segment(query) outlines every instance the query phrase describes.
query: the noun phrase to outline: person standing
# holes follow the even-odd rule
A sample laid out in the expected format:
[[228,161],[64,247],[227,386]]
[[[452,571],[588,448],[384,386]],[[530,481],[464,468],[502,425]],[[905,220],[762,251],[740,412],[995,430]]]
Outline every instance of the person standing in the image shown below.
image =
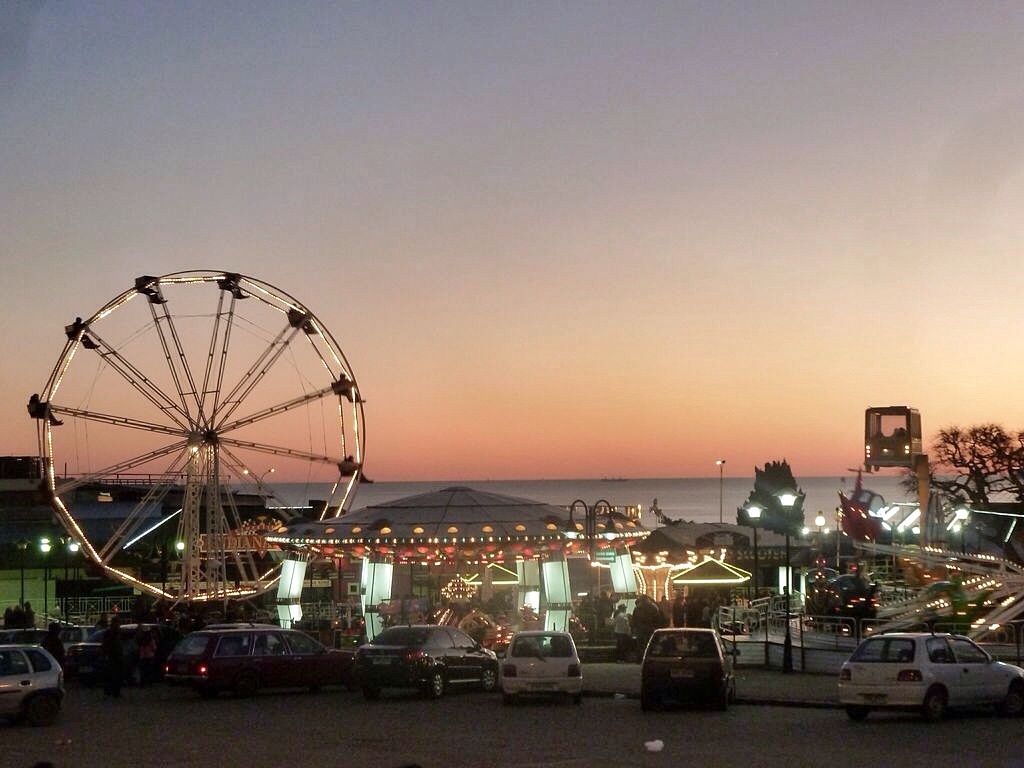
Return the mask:
[[124,671],[125,663],[123,645],[119,621],[116,617],[110,621],[110,625],[104,633],[101,646],[103,663],[104,695],[119,699],[124,680]]
[[613,630],[616,642],[616,662],[628,662],[632,644],[632,629],[629,616],[626,611],[626,607],[624,603],[618,605],[613,616]]
[[672,625],[677,628],[685,627],[686,623],[686,607],[684,595],[681,587],[676,593],[672,606]]
[[140,627],[137,632],[136,645],[140,686],[145,687],[156,680],[156,660],[157,646],[153,629]]
[[40,644],[42,648],[49,652],[58,662],[62,668],[65,666],[65,650],[63,642],[60,635],[60,625],[55,622],[51,622],[48,626],[47,632]]

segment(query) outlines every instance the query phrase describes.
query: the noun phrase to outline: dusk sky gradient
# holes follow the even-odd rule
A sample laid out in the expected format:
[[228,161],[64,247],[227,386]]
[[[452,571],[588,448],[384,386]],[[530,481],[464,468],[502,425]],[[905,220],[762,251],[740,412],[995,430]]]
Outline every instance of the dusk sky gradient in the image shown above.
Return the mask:
[[716,457],[725,457],[727,476],[753,475],[754,466],[786,457],[796,476],[843,474],[862,460],[863,412],[867,406],[905,404],[920,408],[927,440],[942,426],[988,422],[1024,429],[1024,357],[1016,347],[1024,319],[1024,7],[1013,3],[829,2],[379,2],[17,2],[0,4],[0,251],[3,260],[0,386],[0,453],[35,454],[37,432],[24,407],[58,360],[67,322],[93,313],[139,277],[197,268],[234,270],[276,285],[309,306],[338,339],[366,399],[366,472],[379,480],[717,476]]

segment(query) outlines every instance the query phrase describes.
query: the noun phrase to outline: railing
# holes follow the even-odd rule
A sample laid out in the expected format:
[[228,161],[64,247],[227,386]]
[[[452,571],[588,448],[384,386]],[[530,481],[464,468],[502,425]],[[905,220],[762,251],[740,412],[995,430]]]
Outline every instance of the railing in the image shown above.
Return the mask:
[[[813,615],[791,612],[789,626],[794,651],[792,657],[795,670],[835,674],[863,637],[886,630],[886,620]],[[764,598],[747,606],[723,606],[716,616],[716,626],[724,638],[739,651],[738,664],[782,669],[786,625],[785,610],[778,615],[773,599]],[[1024,659],[1024,619],[1004,624],[995,629],[970,632],[972,638],[996,659],[1020,665]],[[962,622],[934,622],[910,627],[900,625],[900,630],[945,632],[968,634],[968,627]]]

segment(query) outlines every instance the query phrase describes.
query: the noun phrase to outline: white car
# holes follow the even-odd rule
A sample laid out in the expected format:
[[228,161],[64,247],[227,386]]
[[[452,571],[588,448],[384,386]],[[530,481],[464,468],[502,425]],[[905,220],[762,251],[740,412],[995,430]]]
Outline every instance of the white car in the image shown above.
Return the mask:
[[63,673],[57,660],[40,646],[27,644],[0,645],[0,716],[5,716],[12,720],[24,719],[33,726],[49,725],[54,722],[60,711],[64,694]]
[[875,635],[863,641],[841,668],[838,685],[840,702],[852,720],[863,720],[872,709],[902,709],[919,711],[925,719],[932,721],[941,719],[947,708],[994,706],[999,713],[1009,716],[1018,716],[1024,713],[1024,669],[995,660],[984,650],[967,637],[942,633],[893,632]]
[[501,665],[500,684],[504,705],[514,704],[520,695],[569,696],[575,704],[581,704],[583,679],[581,663],[572,636],[567,632],[536,630],[517,632],[513,637]]

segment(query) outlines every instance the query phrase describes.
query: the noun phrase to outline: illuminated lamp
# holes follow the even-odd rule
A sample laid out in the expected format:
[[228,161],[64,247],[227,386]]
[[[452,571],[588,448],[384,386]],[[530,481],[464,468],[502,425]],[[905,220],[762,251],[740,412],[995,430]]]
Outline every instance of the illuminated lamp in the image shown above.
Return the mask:
[[450,533],[457,533],[459,530],[457,526],[453,525],[452,525],[447,528],[447,532]]

